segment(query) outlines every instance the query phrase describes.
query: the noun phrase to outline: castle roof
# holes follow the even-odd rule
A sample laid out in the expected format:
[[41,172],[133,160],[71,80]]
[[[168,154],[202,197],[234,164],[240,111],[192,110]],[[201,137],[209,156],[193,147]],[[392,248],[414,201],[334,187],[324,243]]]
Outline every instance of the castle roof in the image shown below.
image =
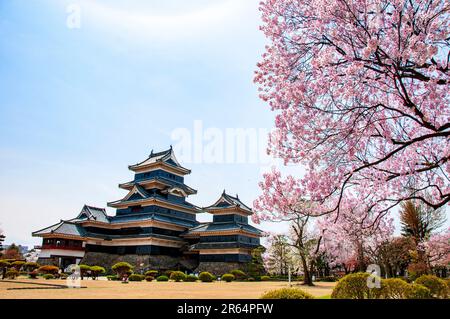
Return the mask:
[[204,210],[214,214],[215,211],[232,208],[238,208],[242,210],[248,214],[252,214],[253,213],[251,208],[246,205],[239,199],[238,195],[234,197],[228,194],[224,190],[220,198],[212,205],[205,207],[204,206]]
[[183,234],[187,235],[198,234],[206,232],[218,232],[234,230],[240,230],[245,231],[259,235],[262,233],[260,230],[248,224],[239,223],[233,222],[219,222],[221,223],[213,222],[209,222],[207,223],[203,223],[198,226],[194,227],[190,229]]
[[161,164],[169,165],[169,167],[175,168],[186,174],[190,174],[190,170],[181,166],[181,165],[176,158],[173,149],[171,145],[170,149],[160,152],[154,153],[152,149],[152,151],[148,158],[143,161],[133,165],[129,165],[129,169],[134,171],[143,169],[154,166],[156,164]]
[[37,231],[32,233],[33,236],[38,236],[46,234],[58,234],[72,236],[77,236],[81,237],[84,236],[85,232],[82,226],[77,223],[70,221],[66,221],[62,220],[58,223],[43,229]]

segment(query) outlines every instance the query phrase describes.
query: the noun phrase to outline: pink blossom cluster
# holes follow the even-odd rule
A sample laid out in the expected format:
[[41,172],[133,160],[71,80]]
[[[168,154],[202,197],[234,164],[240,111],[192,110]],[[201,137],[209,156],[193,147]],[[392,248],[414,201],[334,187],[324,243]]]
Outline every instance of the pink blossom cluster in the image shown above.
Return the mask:
[[[264,193],[255,206],[260,209],[272,206],[279,217],[283,217],[301,195],[319,204],[314,209],[316,215],[344,211],[361,203],[371,211],[382,214],[406,199],[420,199],[435,208],[446,205],[450,200],[450,142],[450,68],[450,14],[448,1],[366,0],[264,0],[260,7],[263,23],[261,29],[270,40],[255,75],[261,97],[276,112],[275,131],[270,138],[269,152],[274,156],[283,158],[285,163],[303,164],[307,173],[301,178],[287,177],[283,179],[276,170],[264,176],[263,187]],[[257,218],[264,219],[270,218],[262,212]]]

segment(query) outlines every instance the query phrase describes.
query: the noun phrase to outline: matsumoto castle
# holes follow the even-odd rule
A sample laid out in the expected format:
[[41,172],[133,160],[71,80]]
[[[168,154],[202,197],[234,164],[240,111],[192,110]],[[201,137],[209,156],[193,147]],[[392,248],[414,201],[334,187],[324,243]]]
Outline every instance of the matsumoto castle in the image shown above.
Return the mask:
[[[116,209],[116,216],[107,216],[105,209],[85,205],[75,218],[61,221],[49,227],[36,231],[31,235],[43,238],[42,247],[38,262],[42,264],[54,264],[63,267],[76,263],[96,264],[108,267],[119,261],[128,261],[138,269],[176,269],[194,271],[202,271],[206,270],[216,273],[221,273],[237,268],[243,268],[251,259],[251,251],[260,245],[261,231],[247,223],[252,210],[237,197],[231,196],[223,192],[215,203],[208,207],[200,208],[186,201],[187,196],[198,192],[184,183],[184,176],[190,174],[190,170],[181,166],[171,149],[157,153],[152,152],[146,160],[128,167],[134,174],[134,180],[118,185],[128,192],[124,198],[106,204]],[[196,214],[205,212],[213,214],[213,222],[200,223],[196,219]]]

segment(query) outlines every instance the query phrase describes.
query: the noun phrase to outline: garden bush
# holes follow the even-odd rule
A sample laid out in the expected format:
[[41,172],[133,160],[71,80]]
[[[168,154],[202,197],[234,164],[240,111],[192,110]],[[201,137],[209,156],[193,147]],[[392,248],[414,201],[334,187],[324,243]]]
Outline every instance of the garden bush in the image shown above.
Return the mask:
[[150,276],[156,278],[158,274],[158,271],[156,270],[149,270],[145,272],[145,273],[146,276]]
[[170,279],[175,281],[177,282],[184,281],[187,275],[180,271],[172,271],[170,275]]
[[247,278],[247,281],[255,281],[255,278],[251,277]]
[[115,281],[120,279],[116,276],[118,275],[109,275],[105,277],[108,279],[106,280]]
[[270,276],[261,276],[261,281],[270,281],[271,280]]
[[24,265],[25,263],[25,261],[15,261],[11,263],[11,266],[15,268],[18,271],[20,271]]
[[167,270],[165,271],[164,271],[163,275],[168,276],[166,277],[170,278],[171,273],[175,271],[173,270]]
[[134,267],[130,264],[126,262],[119,262],[115,264],[114,264],[111,269],[115,272],[116,272],[119,278],[122,279],[124,276],[125,275],[130,273]]
[[34,270],[39,268],[39,264],[35,262],[26,262],[23,266],[23,267],[25,270],[30,272],[34,271]]
[[19,273],[16,269],[12,268],[13,269],[8,270],[5,275],[6,278],[11,279],[15,279],[19,274]]
[[437,298],[447,298],[447,292],[448,288],[446,283],[444,280],[433,275],[422,275],[422,276],[418,278],[415,282],[416,284],[420,284],[426,287],[430,290],[432,297]]
[[186,277],[184,281],[187,282],[196,282],[198,279],[198,277],[194,275],[190,275],[186,276]]
[[374,288],[372,289],[367,286],[367,278],[369,277],[369,273],[356,273],[347,275],[340,279],[334,289],[332,293],[331,298],[336,299],[372,299],[376,296],[378,288]]
[[169,279],[167,276],[163,275],[159,276],[155,279],[159,282],[167,282]]
[[406,298],[409,299],[428,299],[432,298],[430,290],[426,287],[420,284],[419,284],[414,283],[409,285],[409,289],[406,294]]
[[214,280],[214,276],[211,273],[207,272],[201,272],[199,276],[199,280],[203,282],[212,282]]
[[232,274],[224,274],[221,279],[226,282],[230,282],[234,280],[235,280],[235,276]]
[[259,298],[264,299],[314,299],[314,297],[308,293],[303,291],[303,290],[296,288],[281,288],[283,289],[272,290],[265,293]]
[[246,279],[247,275],[241,270],[237,269],[233,270],[230,273],[234,275],[235,276],[235,280],[242,280]]
[[128,278],[129,281],[143,281],[145,278],[145,276],[140,274],[131,274]]
[[92,278],[95,279],[97,279],[99,275],[105,274],[106,272],[105,268],[100,266],[91,266],[90,269]]
[[403,280],[396,278],[391,278],[387,279],[382,279],[381,284],[381,289],[374,289],[374,292],[377,298],[388,299],[406,299],[410,289],[411,289],[409,284]]
[[152,276],[146,276],[145,279],[147,282],[150,282],[154,280],[155,278]]
[[52,265],[45,265],[40,267],[39,267],[38,271],[41,273],[46,274],[53,274],[53,275],[58,273],[59,269],[59,267]]
[[84,264],[80,264],[79,266],[80,270],[80,274],[81,278],[82,279],[90,273],[91,269],[92,268],[88,265]]
[[51,279],[55,279],[55,276],[53,274],[47,273],[49,274],[44,274],[42,277],[47,280]]

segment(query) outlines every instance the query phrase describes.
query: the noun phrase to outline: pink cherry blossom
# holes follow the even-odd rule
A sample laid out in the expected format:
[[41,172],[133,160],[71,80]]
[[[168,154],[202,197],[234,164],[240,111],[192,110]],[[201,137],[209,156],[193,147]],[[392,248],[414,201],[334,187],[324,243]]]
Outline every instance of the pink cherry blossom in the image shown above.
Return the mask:
[[300,178],[288,177],[282,179],[276,169],[264,176],[263,186],[264,194],[256,203],[257,208],[273,207],[277,219],[295,204],[295,200],[300,196],[321,204],[314,207],[314,214],[339,214],[360,203],[376,216],[382,215],[405,199],[418,199],[435,208],[445,206],[450,200],[449,176],[450,172],[450,71],[449,67],[450,47],[450,15],[447,1],[365,0],[264,0],[260,7],[263,24],[261,29],[270,42],[258,65],[254,81],[259,86],[260,96],[276,114],[275,130],[269,141],[269,151],[273,156],[282,158],[286,164],[299,164],[305,166],[306,174]]

